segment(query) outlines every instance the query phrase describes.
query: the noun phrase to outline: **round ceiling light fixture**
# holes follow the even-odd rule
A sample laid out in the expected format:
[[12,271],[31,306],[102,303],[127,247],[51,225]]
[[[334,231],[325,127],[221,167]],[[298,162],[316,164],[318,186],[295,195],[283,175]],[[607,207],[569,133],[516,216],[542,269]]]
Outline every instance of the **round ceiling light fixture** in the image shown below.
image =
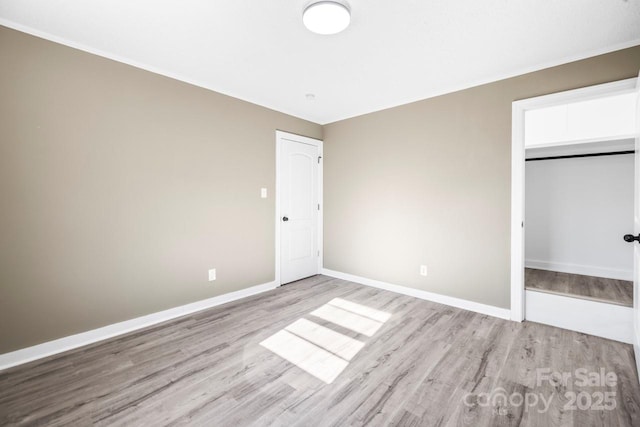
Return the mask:
[[347,3],[340,1],[328,1],[322,0],[310,3],[303,11],[303,22],[307,29],[317,34],[326,35],[336,34],[347,28],[350,22],[350,10]]

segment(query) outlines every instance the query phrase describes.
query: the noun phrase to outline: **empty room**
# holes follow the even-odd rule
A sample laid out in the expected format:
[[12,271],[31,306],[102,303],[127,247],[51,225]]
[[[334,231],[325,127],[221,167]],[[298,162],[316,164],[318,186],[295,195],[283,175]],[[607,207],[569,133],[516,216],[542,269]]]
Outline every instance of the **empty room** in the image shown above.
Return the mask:
[[0,426],[640,426],[640,0],[486,1],[277,0],[271,1],[0,0]]

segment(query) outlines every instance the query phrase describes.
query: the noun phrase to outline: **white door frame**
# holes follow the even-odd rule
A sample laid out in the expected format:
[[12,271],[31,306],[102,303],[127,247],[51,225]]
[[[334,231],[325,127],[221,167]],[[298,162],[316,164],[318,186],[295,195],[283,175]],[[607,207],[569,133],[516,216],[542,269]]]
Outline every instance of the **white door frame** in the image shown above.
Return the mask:
[[[524,246],[525,160],[524,131],[524,117],[527,110],[553,106],[573,102],[584,101],[601,97],[634,92],[637,78],[633,78],[624,80],[572,90],[516,101],[512,102],[512,128],[511,195],[511,319],[515,321],[523,321],[525,317],[524,264]],[[554,144],[545,144],[545,146],[606,141],[614,139],[609,137],[594,139],[574,141],[564,141]],[[615,139],[632,139],[635,135],[626,135]]]
[[283,131],[276,130],[276,172],[275,195],[275,279],[277,286],[281,286],[280,268],[281,270],[280,236],[281,230],[280,187],[281,183],[280,170],[280,155],[282,143],[286,140],[296,142],[317,146],[320,158],[318,166],[318,202],[320,206],[317,218],[317,241],[319,253],[317,267],[317,274],[321,272],[323,265],[323,213],[324,209],[323,200],[323,141],[321,140],[295,134]]

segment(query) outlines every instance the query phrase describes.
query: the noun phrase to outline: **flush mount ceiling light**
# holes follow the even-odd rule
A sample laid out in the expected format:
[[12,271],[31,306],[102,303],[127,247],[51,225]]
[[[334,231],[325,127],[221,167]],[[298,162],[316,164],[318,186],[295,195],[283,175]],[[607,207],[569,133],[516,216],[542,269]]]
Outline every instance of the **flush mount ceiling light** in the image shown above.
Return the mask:
[[303,22],[307,29],[317,34],[326,35],[335,34],[340,32],[347,28],[350,22],[350,11],[348,6],[345,2],[339,1],[322,1],[311,2],[303,11]]

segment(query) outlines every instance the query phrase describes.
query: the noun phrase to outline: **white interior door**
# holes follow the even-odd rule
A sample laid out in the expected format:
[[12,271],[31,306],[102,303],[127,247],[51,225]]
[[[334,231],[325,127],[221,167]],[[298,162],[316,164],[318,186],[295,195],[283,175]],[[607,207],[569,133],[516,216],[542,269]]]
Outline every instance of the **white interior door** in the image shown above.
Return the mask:
[[319,226],[318,222],[320,206],[319,201],[319,180],[320,142],[306,138],[299,140],[280,138],[280,155],[279,168],[280,184],[280,280],[283,284],[318,274],[320,252],[318,242]]
[[635,343],[634,347],[637,367],[637,371],[640,372],[640,74],[636,82],[637,107],[636,112],[636,124],[637,134],[635,140],[635,185],[634,195],[635,199],[634,210],[634,236],[637,240],[631,242],[634,246],[634,304],[633,311],[635,331]]

